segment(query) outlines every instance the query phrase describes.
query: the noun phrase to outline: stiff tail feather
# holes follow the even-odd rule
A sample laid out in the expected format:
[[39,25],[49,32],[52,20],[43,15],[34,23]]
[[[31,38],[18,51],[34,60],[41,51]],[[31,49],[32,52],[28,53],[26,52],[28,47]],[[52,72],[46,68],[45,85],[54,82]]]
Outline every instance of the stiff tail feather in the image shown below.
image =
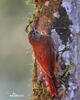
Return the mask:
[[46,78],[49,86],[49,89],[51,96],[58,96],[58,94],[53,80],[48,74],[46,74]]

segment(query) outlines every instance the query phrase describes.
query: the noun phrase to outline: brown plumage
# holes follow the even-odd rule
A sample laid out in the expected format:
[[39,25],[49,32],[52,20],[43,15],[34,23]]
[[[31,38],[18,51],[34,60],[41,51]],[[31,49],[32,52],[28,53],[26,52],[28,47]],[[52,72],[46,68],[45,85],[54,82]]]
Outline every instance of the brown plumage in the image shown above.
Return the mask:
[[35,56],[41,67],[42,67],[45,72],[46,79],[49,85],[49,90],[52,96],[56,96],[58,93],[57,92],[57,88],[59,85],[59,84],[56,78],[55,73],[55,69],[57,68],[56,57],[55,50],[55,46],[54,46],[52,38],[48,36],[44,36],[37,32],[35,33],[33,29],[29,34],[28,37],[29,41],[33,48]]

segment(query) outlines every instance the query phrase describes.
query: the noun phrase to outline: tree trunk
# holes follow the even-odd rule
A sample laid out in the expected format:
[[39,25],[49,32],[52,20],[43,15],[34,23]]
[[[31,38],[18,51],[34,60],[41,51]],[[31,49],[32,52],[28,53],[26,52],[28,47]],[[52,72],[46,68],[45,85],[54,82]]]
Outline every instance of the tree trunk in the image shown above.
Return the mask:
[[80,64],[80,58],[79,60],[80,54],[80,49],[79,51],[80,43],[79,45],[80,41],[80,16],[79,12],[80,8],[80,0],[48,0],[36,0],[36,10],[38,10],[36,14],[37,18],[38,16],[37,20],[34,20],[32,24],[34,28],[35,26],[39,32],[44,35],[50,35],[54,41],[56,46],[57,56],[58,54],[57,58],[59,66],[58,71],[58,80],[60,81],[61,85],[62,86],[58,89],[59,95],[59,97],[55,98],[56,97],[52,98],[49,92],[47,84],[45,80],[45,74],[43,70],[41,68],[37,62],[35,58],[34,57],[33,64],[34,62],[33,73],[32,83],[33,87],[32,96],[32,100],[80,100],[80,86],[79,88],[80,82]]

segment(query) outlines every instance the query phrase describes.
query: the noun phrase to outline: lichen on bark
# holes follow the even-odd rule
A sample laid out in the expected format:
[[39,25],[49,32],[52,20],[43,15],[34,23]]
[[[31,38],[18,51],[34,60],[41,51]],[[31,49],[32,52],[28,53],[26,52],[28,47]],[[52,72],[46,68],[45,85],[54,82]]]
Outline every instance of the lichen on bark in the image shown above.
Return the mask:
[[[35,7],[36,7],[35,10],[36,8],[35,16],[33,20],[31,25],[32,27],[36,27],[37,31],[44,35],[48,35],[52,37],[55,41],[58,45],[56,45],[58,54],[59,54],[58,61],[59,65],[61,69],[59,71],[61,75],[61,72],[65,72],[66,73],[63,73],[59,80],[61,81],[61,84],[63,84],[65,86],[65,89],[61,88],[63,89],[59,90],[59,94],[60,94],[58,98],[52,98],[49,92],[47,84],[45,81],[45,74],[43,70],[41,68],[37,62],[36,58],[33,63],[34,64],[33,71],[33,77],[32,81],[33,87],[32,96],[32,100],[68,100],[63,98],[65,98],[65,94],[67,96],[66,90],[68,87],[69,77],[70,73],[69,72],[72,65],[71,63],[72,59],[72,57],[70,57],[70,55],[68,55],[69,58],[68,59],[70,61],[67,61],[67,59],[65,56],[67,54],[70,54],[71,52],[70,43],[72,42],[72,38],[71,37],[72,33],[70,29],[69,28],[70,25],[72,25],[72,21],[69,18],[66,11],[63,7],[61,7],[62,0],[56,1],[58,0],[31,0],[34,1]],[[66,47],[61,51],[58,50],[60,46],[61,46],[63,45]],[[56,40],[55,40],[55,36],[57,36]],[[60,40],[60,41],[57,39],[58,37]],[[62,82],[63,80],[65,82],[63,83]],[[65,71],[66,68],[66,72]],[[66,80],[67,78],[67,82]],[[71,55],[72,56],[72,53]],[[64,77],[65,76],[67,77]]]

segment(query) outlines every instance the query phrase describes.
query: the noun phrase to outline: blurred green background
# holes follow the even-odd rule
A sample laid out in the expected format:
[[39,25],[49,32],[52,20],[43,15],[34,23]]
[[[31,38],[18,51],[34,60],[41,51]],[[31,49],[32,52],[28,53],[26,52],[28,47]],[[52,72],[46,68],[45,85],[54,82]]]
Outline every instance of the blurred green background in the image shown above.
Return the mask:
[[[31,95],[31,91],[32,85],[31,87],[32,67],[32,54],[30,46],[27,39],[27,35],[25,31],[27,15],[30,15],[33,11],[33,7],[29,5],[26,5],[26,2],[23,0],[0,0],[0,100],[30,100],[32,93]],[[10,93],[11,94],[14,92],[18,94],[23,94],[24,96],[25,97],[20,97],[14,98],[16,97],[10,97]]]

